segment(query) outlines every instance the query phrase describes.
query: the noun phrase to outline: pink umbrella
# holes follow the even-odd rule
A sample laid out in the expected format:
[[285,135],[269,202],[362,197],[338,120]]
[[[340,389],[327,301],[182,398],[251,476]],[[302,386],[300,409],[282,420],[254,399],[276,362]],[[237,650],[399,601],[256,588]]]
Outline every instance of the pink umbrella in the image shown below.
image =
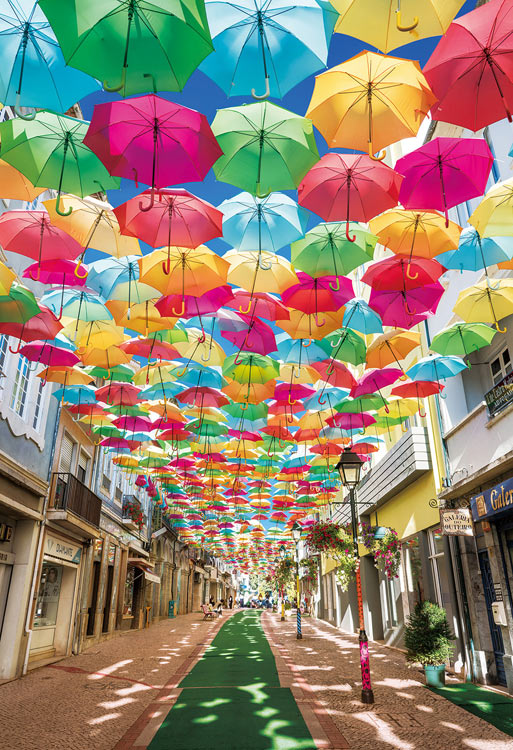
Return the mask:
[[247,440],[251,442],[258,442],[262,440],[260,433],[256,432],[246,431],[242,431],[234,429],[228,429],[228,435],[236,438],[240,440]]
[[78,356],[68,349],[65,349],[58,346],[42,340],[37,340],[27,344],[21,348],[19,353],[30,361],[48,366],[67,367],[72,367],[80,361]]
[[397,204],[402,180],[402,175],[384,163],[376,162],[367,155],[355,154],[345,154],[328,152],[310,170],[303,179],[298,188],[298,202],[328,222],[346,220],[346,235],[348,240],[355,241],[349,235],[349,220],[366,221]]
[[[52,284],[66,286],[84,287],[86,283],[86,276],[77,276],[75,272],[79,265],[71,260],[61,259],[50,259],[32,264],[25,269],[23,273],[23,278],[28,278],[35,279],[39,270],[38,281],[43,284]],[[81,267],[87,271],[85,266]]]
[[[348,301],[354,297],[354,293],[351,280],[344,276],[326,276],[312,279],[308,274],[298,271],[297,275],[299,283],[292,286],[282,292],[282,300],[288,306],[309,314],[314,313],[318,319],[318,313],[324,311],[338,311]],[[322,324],[317,319],[316,324],[320,327]]]
[[395,168],[404,175],[398,200],[408,209],[433,209],[444,211],[447,227],[449,226],[448,209],[464,201],[480,196],[484,193],[493,162],[493,155],[484,139],[456,138],[439,137],[432,140],[398,160]]
[[136,237],[155,248],[163,246],[168,247],[175,246],[193,248],[222,235],[222,212],[210,204],[181,188],[148,190],[114,209],[122,234]]
[[142,416],[120,416],[112,422],[117,428],[132,432],[151,432],[154,428],[152,421],[150,418]]
[[430,86],[439,101],[431,109],[433,119],[455,124],[476,131],[505,117],[512,122],[513,96],[513,6],[510,0],[494,0],[454,20],[435,48],[423,71]]
[[279,298],[272,294],[263,292],[249,292],[238,288],[234,293],[233,300],[225,304],[243,314],[252,314],[272,321],[281,320],[289,320],[290,314],[286,307],[282,303]]
[[393,256],[370,264],[361,279],[364,283],[376,290],[384,290],[388,291],[401,289],[406,291],[436,282],[446,269],[435,259],[410,257],[406,256]]
[[354,430],[364,428],[375,423],[376,419],[371,415],[367,413],[338,413],[327,419],[326,422],[330,427],[338,427],[347,430]]
[[384,368],[378,369],[367,370],[352,388],[349,395],[353,398],[363,395],[381,391],[381,389],[393,383],[403,376],[402,370],[395,368]]
[[180,357],[179,352],[170,344],[164,341],[158,341],[156,337],[146,338],[140,338],[136,337],[124,342],[120,344],[119,348],[126,353],[135,356],[139,356],[148,359],[148,364],[151,358],[162,359],[171,359]]
[[291,406],[297,401],[312,396],[316,390],[306,385],[285,383],[281,383],[275,386],[274,394],[274,398],[278,400],[286,400]]
[[257,354],[266,355],[277,350],[275,336],[271,327],[259,319],[252,316],[241,315],[239,320],[222,318],[219,322],[219,327],[221,332],[221,336],[229,341],[239,348],[240,351],[245,350],[249,350]]
[[409,329],[432,315],[436,310],[444,291],[443,285],[437,282],[415,289],[407,290],[381,291],[371,290],[369,306],[379,314],[384,325]]
[[227,284],[216,288],[204,293],[199,297],[192,295],[186,295],[177,294],[162,296],[154,305],[163,317],[174,317],[173,309],[176,310],[183,302],[184,308],[181,318],[190,318],[203,315],[207,315],[215,312],[225,305],[233,300],[233,294],[231,288]]
[[185,182],[202,181],[211,167],[222,154],[221,150],[204,115],[196,111],[167,100],[153,94],[95,105],[91,123],[83,142],[103,161],[110,174],[143,182],[153,187],[149,203],[143,210],[149,211],[155,201],[154,189]]
[[[77,258],[83,249],[80,244],[64,231],[52,225],[48,213],[44,211],[13,210],[6,212],[0,216],[0,243],[5,251],[12,252],[37,260],[39,267],[42,260],[55,259],[62,259],[69,260]],[[39,272],[30,277],[34,280],[39,280]]]

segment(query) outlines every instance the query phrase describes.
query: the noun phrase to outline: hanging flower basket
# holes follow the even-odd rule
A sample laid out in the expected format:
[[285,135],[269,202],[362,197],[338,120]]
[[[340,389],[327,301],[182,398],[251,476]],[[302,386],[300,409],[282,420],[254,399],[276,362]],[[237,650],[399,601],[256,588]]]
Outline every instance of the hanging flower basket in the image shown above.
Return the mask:
[[395,529],[385,527],[373,526],[363,523],[361,525],[361,537],[363,545],[373,554],[376,566],[383,571],[389,580],[398,577],[398,573],[401,562],[401,550],[402,546]]
[[330,522],[319,522],[312,527],[306,538],[307,547],[313,553],[325,553],[337,562],[338,566],[335,573],[338,583],[345,592],[350,582],[354,577],[359,564],[359,558],[354,548],[352,530],[350,524],[343,525]]

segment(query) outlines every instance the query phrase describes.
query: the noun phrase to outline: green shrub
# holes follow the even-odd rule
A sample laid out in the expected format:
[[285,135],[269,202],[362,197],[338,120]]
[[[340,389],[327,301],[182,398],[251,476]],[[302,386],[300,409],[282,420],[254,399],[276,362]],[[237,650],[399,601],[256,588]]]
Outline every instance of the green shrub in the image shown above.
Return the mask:
[[455,638],[447,620],[445,610],[429,601],[417,603],[413,612],[409,617],[405,629],[404,641],[407,651],[407,659],[411,662],[417,662],[423,665],[442,665],[451,655],[454,647],[451,642]]

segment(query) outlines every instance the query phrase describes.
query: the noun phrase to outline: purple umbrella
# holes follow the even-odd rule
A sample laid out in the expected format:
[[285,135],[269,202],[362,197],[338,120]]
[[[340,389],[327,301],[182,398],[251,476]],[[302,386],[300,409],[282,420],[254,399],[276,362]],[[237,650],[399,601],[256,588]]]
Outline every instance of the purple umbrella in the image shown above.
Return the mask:
[[398,200],[407,209],[424,209],[445,211],[446,227],[449,227],[448,209],[467,200],[480,196],[484,193],[493,162],[493,155],[484,139],[438,137],[396,161],[395,169],[404,175]]
[[369,305],[373,310],[379,314],[384,325],[408,329],[429,317],[434,313],[443,294],[445,288],[437,281],[436,283],[406,291],[402,290],[382,291],[371,290]]
[[350,396],[353,398],[367,394],[378,392],[383,388],[393,383],[403,376],[402,370],[395,368],[385,368],[379,369],[375,369],[367,370],[357,382],[350,392]]

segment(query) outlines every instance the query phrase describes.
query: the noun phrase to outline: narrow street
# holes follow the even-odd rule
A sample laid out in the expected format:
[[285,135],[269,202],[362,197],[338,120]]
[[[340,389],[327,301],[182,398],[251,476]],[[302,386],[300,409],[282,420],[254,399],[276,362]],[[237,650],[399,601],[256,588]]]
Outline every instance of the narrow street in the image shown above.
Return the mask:
[[34,670],[24,678],[0,685],[0,717],[2,728],[2,746],[11,750],[50,750],[58,746],[78,750],[93,747],[97,750],[166,750],[207,750],[214,748],[248,750],[357,750],[471,748],[478,750],[505,750],[513,747],[513,740],[489,724],[427,689],[421,671],[406,666],[402,653],[371,643],[371,669],[376,703],[364,707],[360,701],[358,639],[318,620],[304,620],[303,640],[297,642],[294,617],[282,623],[278,613],[242,610],[207,623],[196,613],[161,622],[146,630],[130,632],[93,646],[80,654]]

